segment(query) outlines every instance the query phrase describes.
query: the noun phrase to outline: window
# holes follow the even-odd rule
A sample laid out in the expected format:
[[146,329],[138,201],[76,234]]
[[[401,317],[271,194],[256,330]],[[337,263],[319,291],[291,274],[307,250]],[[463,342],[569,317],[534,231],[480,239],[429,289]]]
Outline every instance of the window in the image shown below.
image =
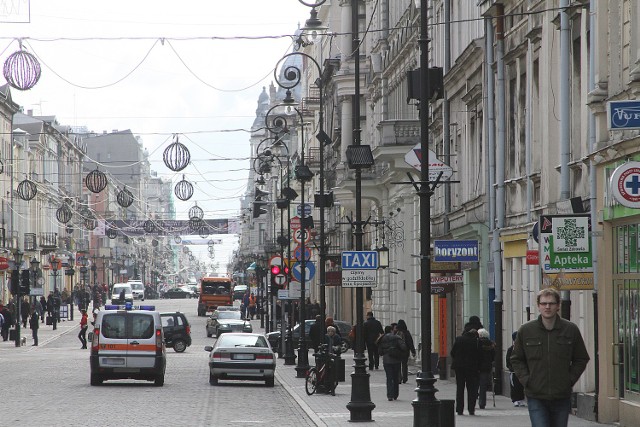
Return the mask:
[[154,329],[154,320],[153,316],[149,314],[135,313],[130,313],[129,318],[130,316],[131,325],[132,329],[130,337],[132,339],[148,339],[153,337]]
[[105,338],[122,339],[126,339],[126,314],[108,314],[103,317],[102,326],[102,334]]

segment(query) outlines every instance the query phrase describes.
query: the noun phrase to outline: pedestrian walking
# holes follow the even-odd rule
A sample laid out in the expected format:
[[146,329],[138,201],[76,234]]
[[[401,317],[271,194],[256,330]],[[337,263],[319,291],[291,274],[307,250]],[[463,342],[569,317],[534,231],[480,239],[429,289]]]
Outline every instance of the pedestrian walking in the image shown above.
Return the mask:
[[514,407],[526,407],[525,399],[524,388],[518,378],[513,371],[513,369],[511,361],[511,357],[513,353],[513,344],[515,342],[517,335],[517,331],[512,332],[512,345],[507,349],[506,356],[506,366],[510,373],[510,396]]
[[2,306],[0,303],[0,313],[3,317],[3,321],[2,326],[0,330],[3,341],[8,341],[9,335],[9,329],[13,324],[13,320],[11,312],[7,306]]
[[45,314],[47,311],[47,301],[44,296],[41,296],[40,299],[41,312],[40,313],[41,323],[44,323],[45,321]]
[[572,388],[586,368],[589,356],[579,329],[574,323],[560,317],[560,293],[552,288],[547,288],[540,291],[537,296],[537,302],[540,313],[537,319],[528,322],[521,326],[517,334],[511,358],[512,367],[520,382],[524,385],[532,427],[567,427],[571,405]]
[[491,390],[492,382],[493,363],[495,356],[495,343],[490,338],[490,334],[486,329],[482,328],[478,332],[479,337],[478,341],[481,353],[481,359],[479,367],[479,382],[478,405],[480,409],[485,409],[486,403],[486,398],[487,390]]
[[412,336],[410,332],[407,327],[406,323],[403,319],[399,319],[397,325],[397,334],[401,336],[409,350],[404,358],[403,357],[401,368],[401,379],[402,383],[407,383],[408,379],[408,367],[409,351],[415,359],[416,354],[416,350]]
[[81,349],[87,349],[87,342],[86,335],[88,327],[88,317],[87,312],[84,308],[81,312],[82,314],[80,322],[80,331],[78,335],[79,340],[81,341],[82,345]]
[[37,312],[34,310],[31,315],[29,323],[30,323],[30,327],[32,331],[32,334],[33,342],[32,346],[38,346],[38,332],[40,320]]
[[475,316],[470,316],[469,321],[465,324],[463,332],[466,332],[472,329],[479,331],[480,329],[484,329],[484,327],[481,322],[479,317],[474,315]]
[[455,372],[456,382],[456,411],[458,415],[462,415],[464,410],[464,392],[466,386],[467,396],[467,407],[469,415],[475,415],[475,408],[479,385],[479,368],[481,355],[478,340],[478,334],[475,329],[471,329],[455,339],[451,352],[451,355],[453,359],[452,366]]
[[387,397],[389,401],[396,400],[399,396],[399,381],[402,361],[405,355],[408,351],[406,344],[399,335],[394,334],[392,326],[386,326],[384,330],[384,334],[378,342],[379,351],[382,356],[384,369],[386,376],[386,387]]
[[31,307],[29,302],[28,297],[22,297],[20,302],[20,306],[21,312],[20,312],[23,328],[25,328],[26,329],[28,321],[29,321],[31,312]]
[[384,330],[380,321],[374,318],[373,312],[369,311],[366,316],[367,318],[363,325],[365,342],[368,354],[369,370],[379,369],[379,361],[380,357],[377,342],[384,333]]

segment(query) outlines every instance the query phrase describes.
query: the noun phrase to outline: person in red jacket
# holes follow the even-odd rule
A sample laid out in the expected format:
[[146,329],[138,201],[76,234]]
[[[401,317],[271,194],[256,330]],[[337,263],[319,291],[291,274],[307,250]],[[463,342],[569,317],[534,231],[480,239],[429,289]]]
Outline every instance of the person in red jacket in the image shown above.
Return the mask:
[[81,349],[87,349],[87,342],[86,335],[88,327],[88,317],[87,313],[85,309],[83,309],[82,311],[81,309],[82,316],[80,322],[80,331],[78,335],[79,340],[81,341],[82,345]]

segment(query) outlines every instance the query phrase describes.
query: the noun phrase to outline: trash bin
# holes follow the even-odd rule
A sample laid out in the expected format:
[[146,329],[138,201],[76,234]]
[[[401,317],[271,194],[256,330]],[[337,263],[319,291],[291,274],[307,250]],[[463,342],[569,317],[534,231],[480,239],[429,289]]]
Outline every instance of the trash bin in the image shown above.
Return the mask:
[[336,374],[336,378],[338,382],[344,382],[346,381],[345,368],[346,360],[338,356],[335,360]]
[[440,427],[455,427],[455,400],[451,399],[441,399],[440,402]]

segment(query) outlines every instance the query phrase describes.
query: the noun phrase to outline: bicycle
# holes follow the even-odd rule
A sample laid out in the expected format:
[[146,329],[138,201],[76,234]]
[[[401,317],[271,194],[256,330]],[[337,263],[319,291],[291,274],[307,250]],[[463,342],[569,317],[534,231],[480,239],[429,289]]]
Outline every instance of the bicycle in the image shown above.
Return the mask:
[[318,352],[314,354],[318,366],[312,367],[308,370],[305,376],[305,387],[306,393],[310,396],[317,392],[315,391],[328,393],[335,397],[335,390],[338,384],[335,374],[335,359],[339,356],[328,353],[326,344],[322,344]]

